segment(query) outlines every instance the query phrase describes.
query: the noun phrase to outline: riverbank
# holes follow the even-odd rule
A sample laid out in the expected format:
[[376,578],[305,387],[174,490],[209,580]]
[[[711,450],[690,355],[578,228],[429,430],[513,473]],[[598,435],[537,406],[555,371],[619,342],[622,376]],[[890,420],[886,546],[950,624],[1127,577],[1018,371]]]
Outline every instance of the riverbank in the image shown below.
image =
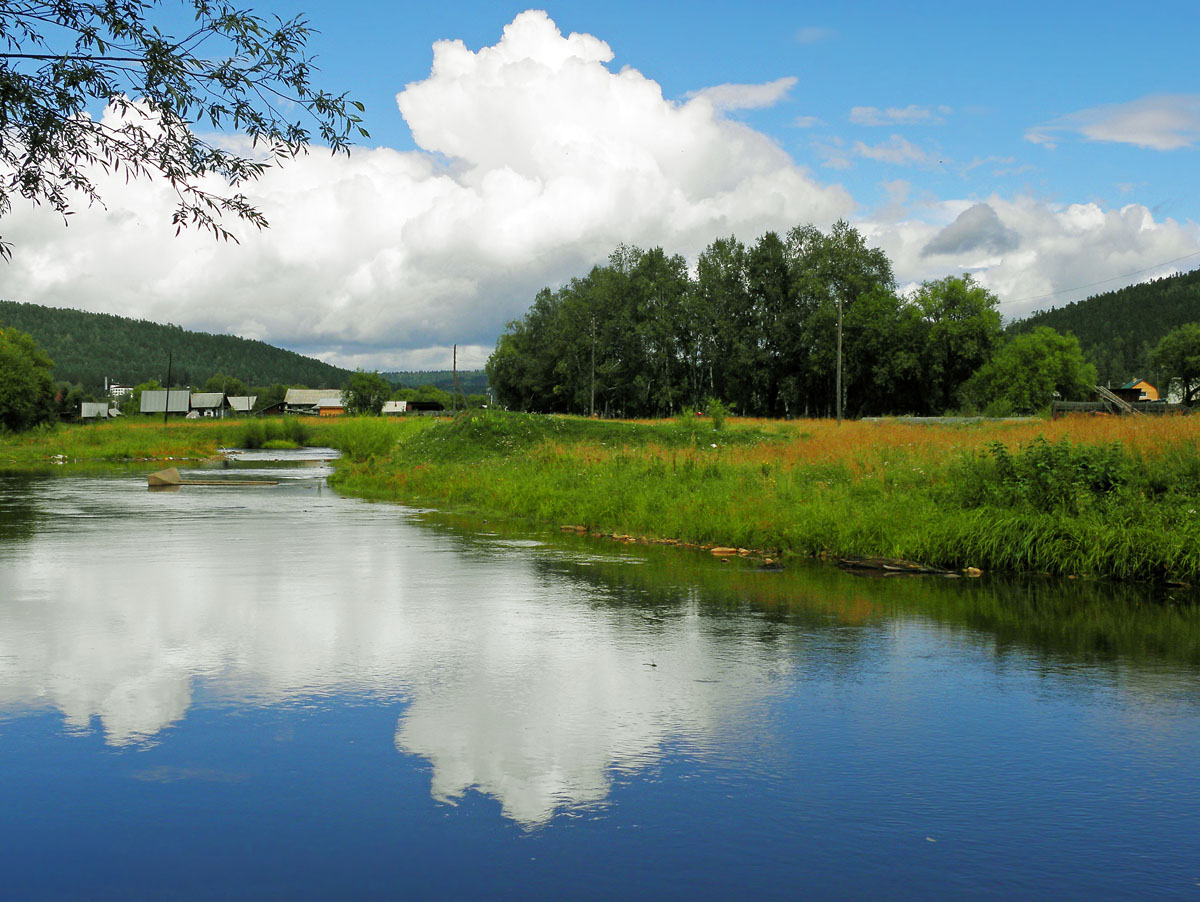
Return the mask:
[[333,446],[346,454],[331,482],[342,492],[359,497],[427,506],[493,520],[509,519],[547,530],[570,530],[620,539],[751,551],[772,561],[793,556],[902,559],[945,570],[1052,574],[1056,576],[1200,583],[1200,419],[1192,417],[1121,418],[1093,417],[939,425],[881,422],[731,420],[718,429],[707,417],[645,423],[474,411],[452,420],[356,418],[331,420],[119,421],[0,437],[0,471],[21,472],[60,464],[212,459],[222,448],[281,442]]
[[550,530],[566,526],[594,534],[751,550],[773,558],[791,556],[899,558],[949,570],[977,569],[1128,580],[1200,582],[1200,422],[1192,418],[1080,418],[942,426],[884,423],[733,421],[718,431],[707,419],[646,423],[480,412],[410,434],[385,453],[350,454],[332,479],[339,490],[360,497],[432,506],[492,518],[517,518]]
[[271,448],[313,446],[332,446],[360,459],[385,453],[405,436],[432,424],[426,419],[385,420],[358,418],[326,419],[290,417],[267,419],[173,419],[164,424],[159,417],[132,417],[86,424],[64,424],[17,434],[0,432],[0,472],[21,472],[61,465],[211,460],[220,457],[220,448]]

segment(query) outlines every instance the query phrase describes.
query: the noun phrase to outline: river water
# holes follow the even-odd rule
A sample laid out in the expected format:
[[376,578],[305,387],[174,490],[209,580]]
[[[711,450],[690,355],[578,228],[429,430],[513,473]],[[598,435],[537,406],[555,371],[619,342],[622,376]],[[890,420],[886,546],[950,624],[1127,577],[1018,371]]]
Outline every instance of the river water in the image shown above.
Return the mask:
[[772,572],[687,551],[502,532],[485,524],[450,524],[419,511],[341,498],[325,485],[325,467],[279,468],[251,460],[233,475],[277,477],[279,485],[148,492],[143,474],[0,478],[0,865],[5,898],[842,897],[1200,898],[1200,616],[1183,594],[1089,584],[931,578],[868,579],[813,565]]

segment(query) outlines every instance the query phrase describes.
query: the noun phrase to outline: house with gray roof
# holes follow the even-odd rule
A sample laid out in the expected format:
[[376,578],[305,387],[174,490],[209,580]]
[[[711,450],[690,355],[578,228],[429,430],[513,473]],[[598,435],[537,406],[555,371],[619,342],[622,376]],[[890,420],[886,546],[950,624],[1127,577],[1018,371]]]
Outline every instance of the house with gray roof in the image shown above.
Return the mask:
[[193,392],[190,396],[190,408],[200,416],[204,417],[223,418],[229,406],[224,392]]
[[341,391],[334,389],[301,389],[289,388],[286,393],[284,401],[285,407],[285,412],[289,413],[315,416],[319,414],[321,402],[332,398],[341,398]]
[[227,396],[227,400],[231,411],[238,414],[247,414],[253,411],[254,405],[257,400],[257,396]]
[[85,420],[92,419],[105,419],[115,415],[119,415],[119,412],[114,409],[110,411],[110,406],[108,401],[103,402],[81,402],[80,418]]
[[144,414],[166,413],[185,416],[190,412],[191,391],[180,389],[171,391],[163,390],[143,390],[140,399],[140,412]]

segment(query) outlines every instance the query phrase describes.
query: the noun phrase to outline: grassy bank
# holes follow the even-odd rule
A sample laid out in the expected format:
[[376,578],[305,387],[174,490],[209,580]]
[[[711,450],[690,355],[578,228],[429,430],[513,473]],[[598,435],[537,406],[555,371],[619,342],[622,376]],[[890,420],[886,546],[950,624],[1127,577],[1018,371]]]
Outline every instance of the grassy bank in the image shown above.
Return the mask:
[[706,417],[663,422],[621,422],[474,411],[452,420],[353,418],[330,420],[121,421],[0,436],[0,471],[26,471],[57,463],[152,462],[215,457],[220,447],[327,445],[347,454],[333,481],[340,490],[356,496],[418,504],[493,519],[512,519],[546,530],[575,525],[595,534],[757,550],[767,555],[903,558],[935,567],[1200,583],[1200,417],[1088,418],[946,425],[731,420],[718,431]]
[[718,432],[705,419],[670,423],[622,423],[491,413],[474,413],[409,434],[392,447],[350,456],[334,479],[349,494],[466,511],[489,518],[518,518],[548,528],[577,524],[592,532],[760,550],[768,554],[896,557],[936,566],[1129,579],[1200,581],[1200,420],[1193,418],[1090,418],[949,426],[867,423],[734,421]]
[[296,448],[306,446],[338,447],[360,460],[390,450],[402,438],[431,424],[427,419],[388,420],[343,418],[324,420],[313,418],[282,417],[273,419],[171,420],[164,424],[161,419],[140,417],[85,424],[65,424],[18,434],[0,432],[0,471],[18,472],[54,464],[91,464],[111,462],[157,462],[169,460],[203,460],[218,457],[220,448]]

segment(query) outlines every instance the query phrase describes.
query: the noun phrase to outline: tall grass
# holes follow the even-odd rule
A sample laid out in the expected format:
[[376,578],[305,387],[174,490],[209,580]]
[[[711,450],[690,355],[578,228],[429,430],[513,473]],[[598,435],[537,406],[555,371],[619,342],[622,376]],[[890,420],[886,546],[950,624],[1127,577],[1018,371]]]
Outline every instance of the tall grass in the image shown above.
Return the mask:
[[235,447],[247,449],[258,449],[270,444],[277,446],[302,447],[310,443],[314,430],[308,421],[299,417],[290,416],[270,419],[256,418],[245,420],[235,434]]
[[943,567],[1102,576],[1121,579],[1200,579],[1200,420],[1181,418],[1135,421],[1097,418],[954,426],[860,423],[729,421],[724,430],[699,433],[701,420],[655,423],[613,423],[566,417],[536,417],[493,413],[466,415],[400,441],[393,452],[365,467],[350,462],[335,478],[340,488],[353,494],[415,502],[496,517],[514,517],[544,526],[583,525],[593,532],[807,555],[900,557]]

